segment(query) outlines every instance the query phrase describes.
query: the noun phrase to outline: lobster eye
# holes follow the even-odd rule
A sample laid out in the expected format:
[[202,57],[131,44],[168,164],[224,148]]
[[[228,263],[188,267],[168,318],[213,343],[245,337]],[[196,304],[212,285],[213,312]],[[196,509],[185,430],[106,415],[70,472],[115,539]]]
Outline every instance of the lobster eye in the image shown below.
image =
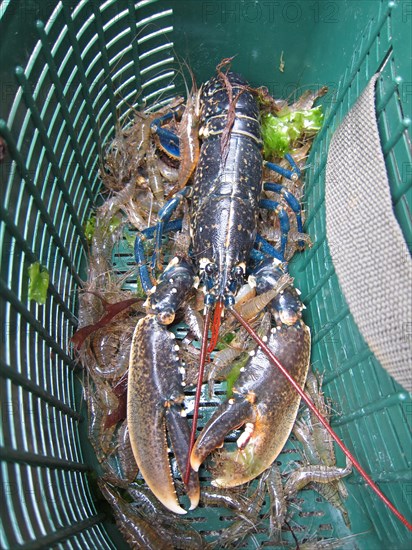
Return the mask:
[[244,271],[242,267],[241,266],[237,266],[232,269],[232,276],[237,279],[243,279],[244,275]]
[[208,275],[212,275],[216,272],[217,268],[216,264],[214,263],[208,263],[205,267],[205,273]]

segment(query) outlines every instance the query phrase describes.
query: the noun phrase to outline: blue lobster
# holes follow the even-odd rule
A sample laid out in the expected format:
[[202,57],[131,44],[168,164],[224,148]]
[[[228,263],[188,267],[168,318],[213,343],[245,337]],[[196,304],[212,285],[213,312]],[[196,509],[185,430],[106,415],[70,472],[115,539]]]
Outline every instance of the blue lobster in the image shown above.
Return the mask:
[[[298,232],[302,231],[300,204],[287,190],[274,183],[262,183],[263,162],[258,103],[244,78],[232,72],[220,72],[201,89],[199,101],[200,109],[199,132],[201,147],[193,187],[184,187],[160,210],[158,225],[145,231],[136,238],[135,251],[142,286],[148,295],[146,317],[139,321],[134,332],[129,373],[127,414],[133,452],[142,475],[152,491],[165,506],[176,513],[187,513],[177,501],[168,456],[168,436],[193,509],[198,505],[200,492],[197,470],[208,454],[221,445],[226,435],[235,428],[245,425],[245,430],[238,442],[238,450],[227,454],[213,483],[227,487],[244,483],[256,477],[273,462],[289,436],[301,399],[260,348],[250,357],[233,390],[233,396],[222,403],[205,427],[195,443],[196,409],[191,435],[184,411],[184,397],[178,348],[173,334],[167,328],[192,291],[196,275],[204,289],[205,316],[200,363],[202,371],[207,353],[208,331],[214,309],[214,325],[219,324],[222,308],[233,311],[237,292],[255,263],[253,279],[258,295],[275,287],[287,270],[284,258],[289,229],[289,215],[279,202],[261,198],[262,189],[282,194],[296,216]],[[267,307],[272,316],[272,325],[263,339],[300,386],[304,385],[309,366],[310,332],[301,319],[302,304],[291,281],[282,286]],[[163,233],[181,229],[181,220],[170,220],[178,205],[190,198],[191,246],[189,255],[174,257],[154,287],[149,276],[143,243],[148,238],[156,238],[155,254],[159,254]],[[258,208],[274,210],[280,216],[281,246],[277,250],[257,234]],[[162,126],[162,120],[155,120],[153,124],[160,138],[174,155],[178,156],[179,140]],[[296,180],[301,173],[290,155],[291,171],[266,162],[268,168]],[[198,391],[204,375],[200,373]]]

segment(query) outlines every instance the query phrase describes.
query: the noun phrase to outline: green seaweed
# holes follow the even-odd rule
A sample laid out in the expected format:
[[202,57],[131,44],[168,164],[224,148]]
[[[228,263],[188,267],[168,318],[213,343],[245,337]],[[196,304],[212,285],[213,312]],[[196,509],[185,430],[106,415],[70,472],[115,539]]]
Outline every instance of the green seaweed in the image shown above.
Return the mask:
[[323,120],[323,114],[321,110],[321,105],[308,110],[294,111],[286,112],[277,116],[267,113],[262,115],[262,134],[264,146],[264,155],[266,159],[272,156],[282,157],[287,153],[291,151],[293,143],[299,138],[304,135],[314,135],[320,130]]
[[123,236],[128,247],[130,247],[131,250],[134,250],[134,246],[136,237],[137,236],[129,232],[129,230],[125,227],[123,231]]
[[120,216],[115,215],[110,218],[108,225],[108,229],[110,233],[113,233],[121,224],[123,220],[122,219]]
[[236,336],[235,333],[228,333],[220,339],[216,346],[216,350],[220,351],[228,347],[228,346]]
[[46,268],[41,266],[39,262],[35,262],[29,266],[28,271],[29,277],[28,292],[28,296],[29,300],[33,300],[39,304],[39,305],[43,305],[46,301],[47,297],[47,291],[49,283],[49,274]]
[[95,232],[96,222],[96,218],[95,214],[92,214],[86,221],[84,228],[85,236],[87,240],[89,243],[91,242]]
[[249,358],[249,353],[243,353],[236,362],[234,362],[233,366],[226,379],[227,387],[227,397],[230,398],[233,392],[233,388],[240,374],[241,370],[246,364]]

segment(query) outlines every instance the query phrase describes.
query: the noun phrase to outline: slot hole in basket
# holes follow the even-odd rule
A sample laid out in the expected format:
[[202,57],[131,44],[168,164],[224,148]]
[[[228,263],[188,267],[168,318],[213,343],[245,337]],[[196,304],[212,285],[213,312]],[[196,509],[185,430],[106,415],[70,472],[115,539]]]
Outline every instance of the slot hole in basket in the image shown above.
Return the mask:
[[316,510],[312,511],[302,511],[297,514],[301,517],[322,517],[325,515],[324,511],[320,510]]

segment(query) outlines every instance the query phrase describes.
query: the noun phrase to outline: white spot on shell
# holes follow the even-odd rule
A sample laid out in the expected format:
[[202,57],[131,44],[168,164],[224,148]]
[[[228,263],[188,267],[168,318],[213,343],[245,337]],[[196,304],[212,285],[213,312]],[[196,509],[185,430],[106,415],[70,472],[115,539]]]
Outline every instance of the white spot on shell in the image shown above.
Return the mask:
[[186,386],[186,382],[182,381],[181,384],[183,387]]
[[240,370],[240,372],[244,372],[245,371],[245,367],[241,367]]
[[262,338],[262,341],[266,343],[268,340],[268,338],[265,334]]
[[175,352],[176,351],[179,351],[180,348],[179,345],[176,344],[174,347]]
[[231,406],[232,405],[236,402],[235,401],[232,397],[231,400],[230,398],[228,402]]
[[171,291],[172,294],[176,294],[177,293],[177,289],[176,288],[172,288]]
[[187,415],[186,411],[182,409],[180,412],[181,417],[184,417],[184,419]]
[[249,356],[253,357],[255,354],[255,350],[251,350],[249,353]]
[[172,332],[168,333],[170,334],[170,338],[173,339],[177,338],[176,337],[176,335]]

